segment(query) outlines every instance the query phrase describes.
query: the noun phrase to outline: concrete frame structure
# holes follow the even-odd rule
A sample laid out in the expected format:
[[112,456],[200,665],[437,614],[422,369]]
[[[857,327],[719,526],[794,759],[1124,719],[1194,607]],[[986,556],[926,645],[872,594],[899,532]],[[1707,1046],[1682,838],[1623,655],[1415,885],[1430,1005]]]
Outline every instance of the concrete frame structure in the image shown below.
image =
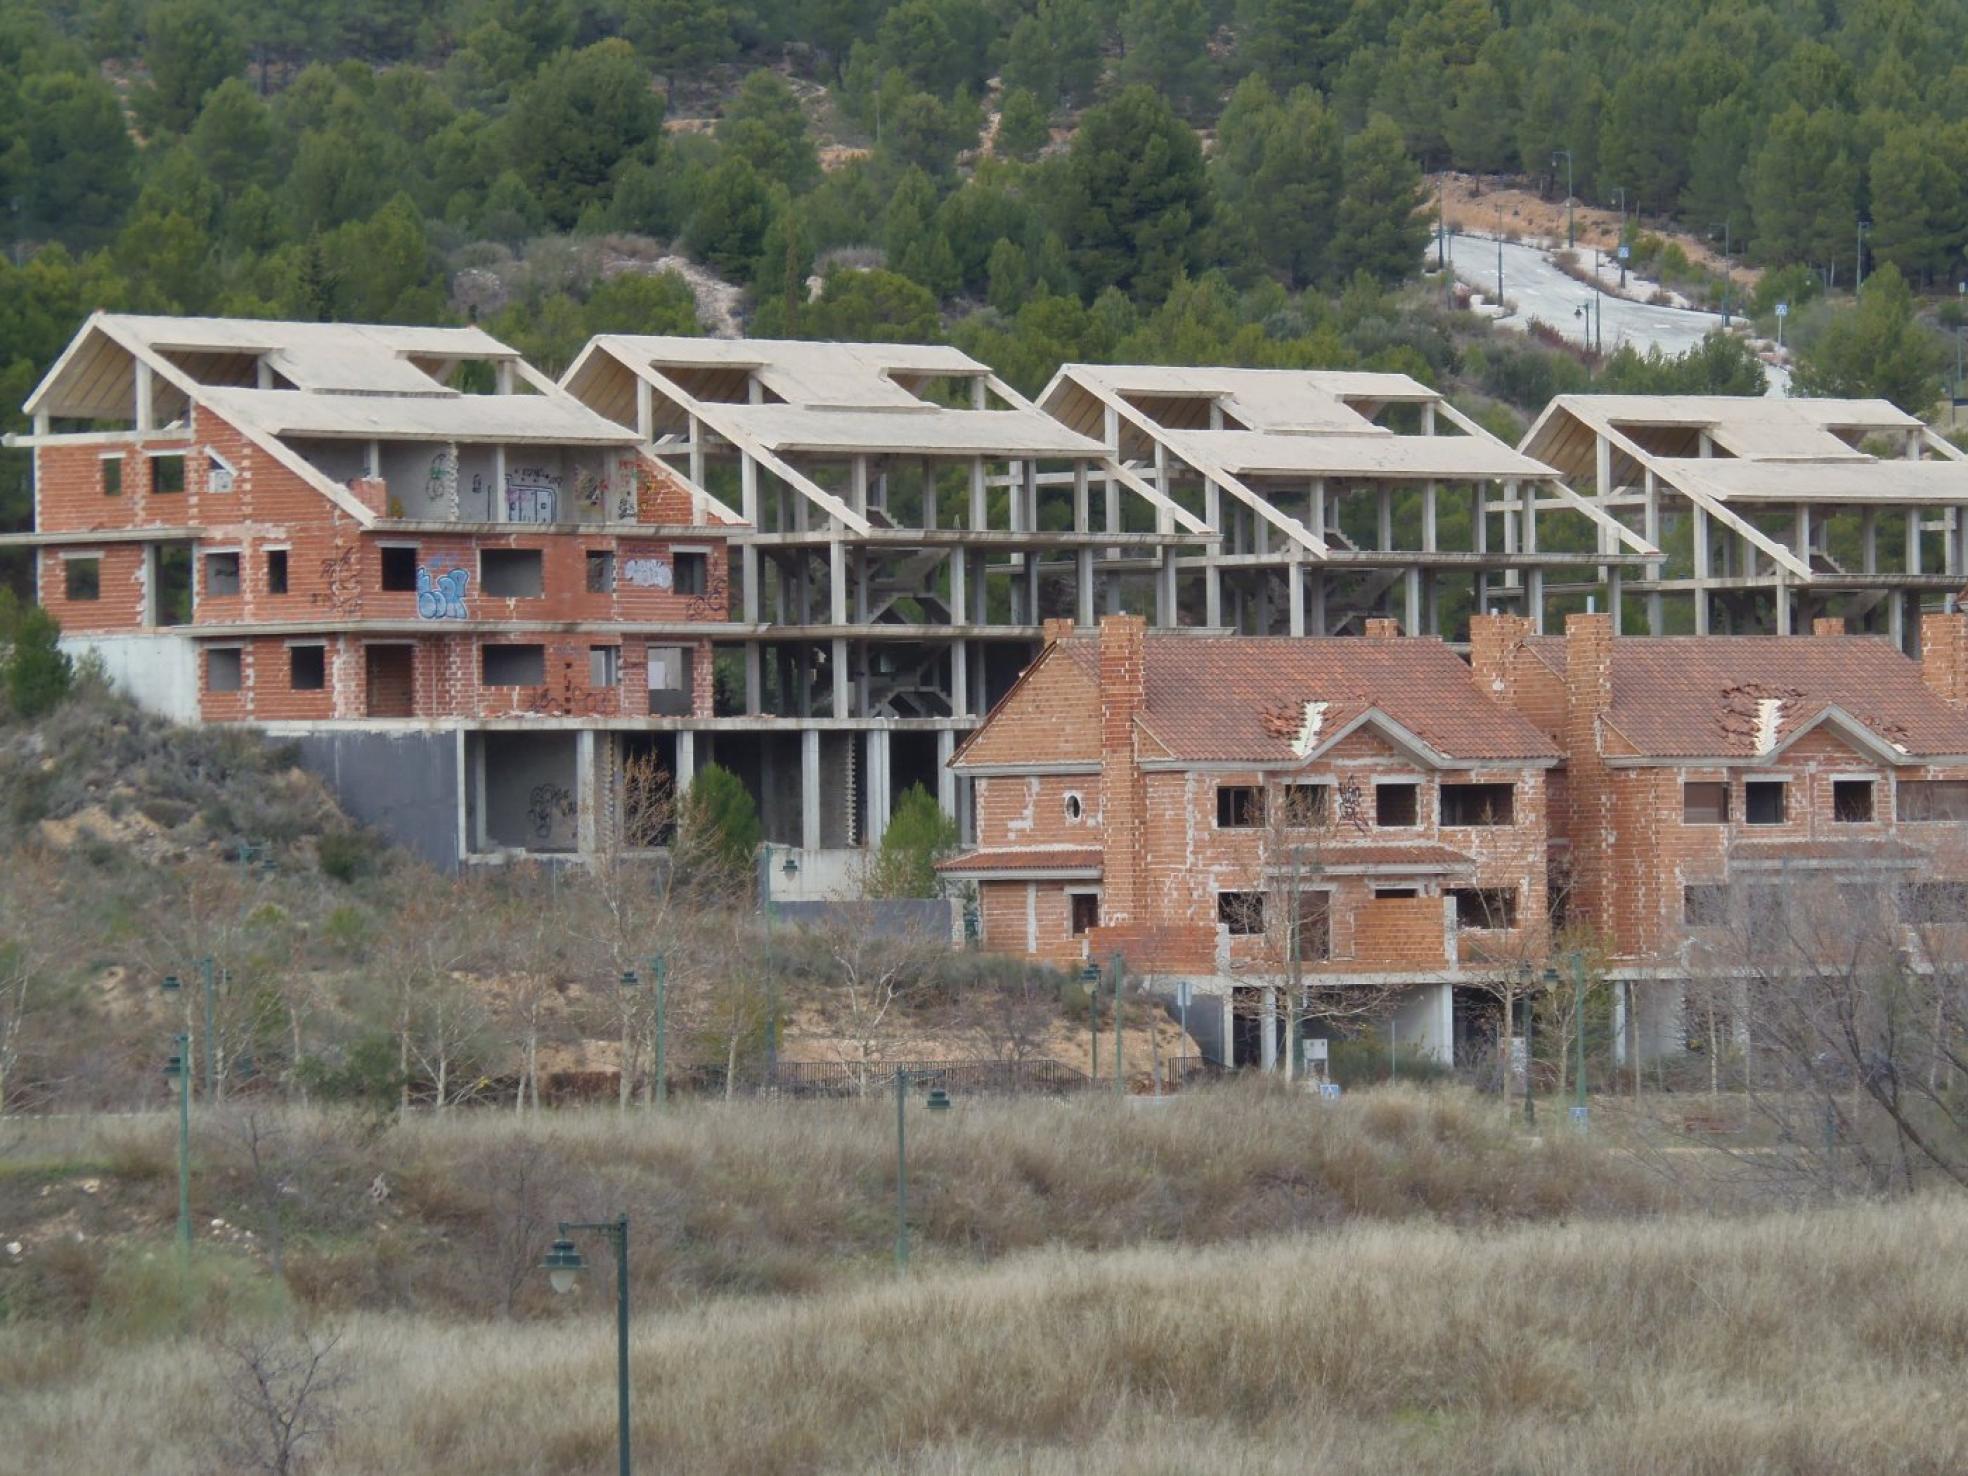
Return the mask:
[[[1647,632],[1787,634],[1808,631],[1816,617],[1838,617],[1852,630],[1887,634],[1904,652],[1916,650],[1921,599],[1952,595],[1968,578],[1968,457],[1917,419],[1882,400],[1771,399],[1758,397],[1573,395],[1553,400],[1522,440],[1519,450],[1553,466],[1607,515],[1672,551],[1623,584],[1625,594],[1643,601]],[[1620,630],[1624,602],[1614,597],[1607,606]]]
[[805,852],[796,886],[807,895],[846,883],[854,855],[881,838],[893,800],[913,781],[926,785],[969,833],[968,788],[946,764],[957,743],[1026,667],[1050,615],[1092,624],[1097,611],[1152,607],[1157,625],[1176,623],[1167,597],[1177,548],[1214,541],[1212,529],[1087,438],[1050,419],[978,361],[951,347],[604,335],[593,340],[561,379],[567,393],[638,436],[646,452],[734,504],[749,527],[734,537],[733,599],[742,633],[722,640],[731,697],[713,717],[680,725],[679,739],[710,747],[760,795],[767,839]]
[[114,679],[147,706],[179,720],[246,723],[297,738],[304,761],[328,778],[347,808],[443,866],[528,852],[574,855],[613,841],[620,826],[622,760],[659,742],[649,730],[711,705],[711,635],[730,629],[722,598],[723,542],[738,516],[640,449],[636,435],[584,408],[482,330],[151,317],[95,313],[26,402],[33,432],[9,440],[35,453],[35,531],[0,540],[34,550],[38,596],[61,623],[66,647],[100,656]]
[[[1513,450],[1420,382],[1398,373],[1068,364],[1039,397],[1042,407],[1073,430],[1100,439],[1115,460],[1222,535],[1216,546],[1185,551],[1163,574],[1184,586],[1160,591],[1159,611],[1189,611],[1190,623],[1255,635],[1358,634],[1367,618],[1395,617],[1408,632],[1462,638],[1463,612],[1507,608],[1527,615],[1540,630],[1552,595],[1617,588],[1624,572],[1660,555],[1655,545],[1570,489],[1550,465]],[[1453,629],[1443,630],[1451,592],[1456,596]]]

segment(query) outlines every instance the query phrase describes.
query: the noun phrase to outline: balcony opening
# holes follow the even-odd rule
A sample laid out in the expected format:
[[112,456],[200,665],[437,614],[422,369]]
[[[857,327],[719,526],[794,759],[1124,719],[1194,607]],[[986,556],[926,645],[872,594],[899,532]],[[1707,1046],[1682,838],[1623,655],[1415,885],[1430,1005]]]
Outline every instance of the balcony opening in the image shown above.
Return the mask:
[[592,550],[586,553],[586,590],[590,593],[612,593],[615,588],[615,557],[612,551]]
[[414,545],[384,545],[379,549],[381,590],[388,592],[415,592],[417,588],[417,574],[418,548]]
[[325,645],[309,644],[289,646],[290,672],[290,689],[294,691],[317,691],[326,689]]
[[482,682],[487,687],[527,687],[543,685],[545,679],[544,647],[538,644],[489,644],[482,647]]
[[1939,822],[1968,820],[1968,781],[1954,780],[1902,781],[1896,785],[1896,809],[1899,820],[1906,822]]
[[1098,893],[1083,892],[1069,894],[1071,935],[1080,936],[1099,926],[1100,914]]
[[487,596],[507,598],[534,598],[544,594],[543,552],[539,550],[505,549],[481,549],[480,554],[480,590]]
[[1455,901],[1457,929],[1509,930],[1518,926],[1518,888],[1451,888],[1447,894]]
[[1441,825],[1446,826],[1480,827],[1485,826],[1509,826],[1514,824],[1514,785],[1509,783],[1459,783],[1441,785]]
[[1773,826],[1785,824],[1786,816],[1786,782],[1779,780],[1751,780],[1744,783],[1746,823],[1752,825]]
[[1264,824],[1265,815],[1264,794],[1260,787],[1247,785],[1220,785],[1217,790],[1217,827],[1222,828],[1258,828]]
[[288,582],[289,556],[287,549],[269,550],[266,555],[266,586],[268,595],[286,595],[290,586]]
[[205,555],[205,591],[208,596],[237,596],[241,591],[241,555],[237,552],[216,552]]
[[694,696],[694,676],[691,650],[679,647],[649,647],[647,658],[648,680],[648,711],[651,716],[687,716],[692,712]]
[[240,647],[211,647],[205,653],[206,688],[211,693],[236,693],[243,687],[243,653]]
[[707,592],[709,557],[705,552],[680,552],[674,554],[674,589],[676,594],[688,596],[702,596]]
[[414,715],[414,647],[406,644],[368,645],[365,651],[366,681],[366,714],[371,717],[410,717]]
[[64,595],[69,601],[84,602],[97,601],[100,597],[100,559],[96,557],[74,557],[64,560]]
[[1874,820],[1874,781],[1867,779],[1833,780],[1833,821],[1840,823],[1868,823]]
[[162,628],[191,623],[194,611],[193,574],[193,549],[190,543],[167,543],[153,546],[151,552],[151,623]]
[[1684,782],[1683,789],[1683,823],[1690,825],[1726,824],[1729,819],[1729,789],[1725,782]]
[[1419,785],[1415,783],[1390,783],[1377,785],[1375,791],[1376,826],[1380,828],[1395,829],[1419,827]]
[[1246,936],[1261,935],[1265,929],[1265,898],[1262,892],[1221,892],[1217,898],[1218,921],[1232,936]]

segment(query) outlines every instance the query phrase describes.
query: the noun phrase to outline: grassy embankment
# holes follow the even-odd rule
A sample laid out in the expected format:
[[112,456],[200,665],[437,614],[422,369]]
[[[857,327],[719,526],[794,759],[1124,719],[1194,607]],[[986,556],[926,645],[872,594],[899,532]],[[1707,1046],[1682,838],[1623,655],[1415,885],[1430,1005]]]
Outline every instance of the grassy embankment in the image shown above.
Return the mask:
[[1103,1102],[966,1107],[911,1136],[922,1253],[908,1283],[887,1274],[893,1116],[871,1108],[691,1110],[668,1123],[569,1114],[526,1131],[487,1114],[393,1130],[370,1143],[340,1136],[332,1179],[384,1172],[393,1190],[358,1221],[290,1225],[284,1292],[242,1241],[200,1259],[200,1288],[226,1288],[180,1337],[132,1302],[157,1299],[169,1187],[154,1173],[164,1127],[146,1119],[12,1130],[1,1233],[15,1236],[29,1205],[66,1204],[47,1224],[71,1235],[88,1211],[125,1220],[83,1234],[110,1247],[85,1309],[63,1315],[40,1240],[0,1280],[14,1316],[0,1331],[0,1468],[206,1473],[223,1418],[226,1358],[211,1338],[298,1306],[341,1332],[343,1430],[318,1472],[453,1469],[574,1475],[610,1461],[613,1387],[606,1252],[591,1247],[600,1274],[566,1305],[548,1307],[531,1272],[511,1320],[475,1313],[463,1288],[498,1260],[464,1206],[492,1193],[486,1159],[532,1142],[569,1173],[554,1213],[630,1212],[637,1228],[636,1422],[643,1468],[718,1473],[853,1471],[1952,1471],[1968,1467],[1968,1425],[1955,1394],[1968,1343],[1968,1209],[1955,1197],[1767,1215],[1705,1213],[1619,1152],[1555,1136],[1531,1147],[1489,1106],[1459,1094],[1363,1093],[1332,1110],[1255,1092],[1206,1093],[1155,1111]]

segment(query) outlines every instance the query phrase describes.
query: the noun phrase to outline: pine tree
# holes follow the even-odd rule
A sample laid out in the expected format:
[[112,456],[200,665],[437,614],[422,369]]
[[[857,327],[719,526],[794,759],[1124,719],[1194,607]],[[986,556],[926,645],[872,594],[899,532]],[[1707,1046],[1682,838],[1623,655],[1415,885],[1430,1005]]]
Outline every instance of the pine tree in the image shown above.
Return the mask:
[[1945,270],[1955,253],[1950,228],[1963,185],[1944,156],[1933,149],[1922,131],[1907,123],[1890,128],[1880,146],[1871,154],[1870,191],[1873,222],[1870,245],[1876,260],[1893,263],[1907,276],[1928,284],[1937,272]]
[[1148,87],[1134,86],[1084,115],[1067,160],[1061,212],[1065,238],[1082,292],[1092,294],[1109,285],[1118,285],[1138,300],[1155,300],[1165,295],[1179,274],[1198,263],[1200,230],[1210,222],[1211,204],[1196,133],[1177,118],[1167,102]]
[[55,620],[40,605],[31,605],[9,620],[3,618],[12,612],[0,612],[0,646],[4,646],[6,689],[13,712],[21,718],[35,718],[56,707],[67,695],[73,683],[73,662],[59,647],[60,628]]
[[818,181],[820,171],[816,151],[797,97],[776,72],[761,68],[748,75],[717,126],[718,143],[746,158],[760,175],[799,193]]
[[1391,284],[1403,280],[1418,271],[1429,230],[1421,211],[1423,203],[1420,171],[1404,147],[1400,131],[1391,121],[1378,116],[1345,143],[1343,151],[1343,181],[1331,251],[1333,276],[1342,282],[1361,272],[1374,280]]
[[1816,339],[1799,351],[1792,389],[1801,395],[1842,398],[1885,398],[1913,416],[1927,413],[1941,394],[1941,371],[1947,357],[1945,346],[1918,322],[1910,289],[1897,267],[1887,262],[1864,281],[1856,307],[1836,315]]
[[935,869],[936,863],[956,850],[958,835],[955,821],[943,813],[934,797],[920,784],[912,786],[896,802],[868,880],[867,895],[877,898],[932,898],[942,894],[941,880]]
[[1186,115],[1199,112],[1211,92],[1212,64],[1208,48],[1209,25],[1201,0],[1128,0],[1120,18],[1124,51],[1118,72],[1123,82],[1150,87]]
[[1857,172],[1846,151],[1844,119],[1830,112],[1809,113],[1794,105],[1774,118],[1746,176],[1754,224],[1753,247],[1759,259],[1777,264],[1804,260],[1831,272],[1834,262],[1849,258],[1855,246]]
[[1008,90],[1003,97],[994,152],[1004,157],[1030,161],[1051,139],[1050,122],[1045,110],[1031,91],[1021,87]]
[[768,188],[745,158],[731,153],[706,176],[698,203],[685,232],[693,253],[727,277],[742,278],[752,271],[769,221],[771,205]]
[[679,806],[677,856],[679,870],[705,872],[734,880],[747,874],[763,835],[755,801],[736,774],[712,762],[698,769]]

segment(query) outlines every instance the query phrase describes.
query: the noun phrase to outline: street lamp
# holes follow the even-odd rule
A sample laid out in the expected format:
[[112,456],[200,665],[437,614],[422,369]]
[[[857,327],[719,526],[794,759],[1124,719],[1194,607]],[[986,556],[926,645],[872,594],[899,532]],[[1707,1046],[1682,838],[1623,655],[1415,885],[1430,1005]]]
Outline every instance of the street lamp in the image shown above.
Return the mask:
[[621,1215],[611,1222],[559,1222],[559,1234],[542,1264],[553,1290],[562,1295],[572,1290],[586,1264],[570,1236],[580,1231],[607,1235],[615,1261],[617,1276],[618,1428],[619,1476],[631,1476],[629,1361],[628,1216]]
[[1101,972],[1097,965],[1090,961],[1084,965],[1080,975],[1081,982],[1088,996],[1090,1052],[1089,1083],[1094,1084],[1098,1076],[1099,1026],[1097,1012],[1097,1006]]
[[1499,314],[1503,313],[1504,303],[1504,250],[1503,205],[1499,201],[1496,206],[1497,214],[1496,240],[1497,244],[1497,298]]
[[1732,318],[1731,309],[1732,275],[1731,264],[1732,232],[1732,214],[1723,221],[1724,237],[1724,250],[1723,325],[1725,329],[1730,326]]
[[[777,972],[768,956],[767,972],[769,990],[767,1036],[766,1088],[770,1089],[776,1078],[779,1020],[779,1005]],[[757,884],[760,909],[767,932],[771,932],[774,917],[771,899],[771,847],[769,842],[761,842],[757,854]],[[789,850],[783,859],[782,873],[789,880],[798,874],[799,866],[796,858]]]
[[1576,246],[1573,193],[1573,169],[1574,163],[1572,151],[1568,148],[1553,150],[1552,163],[1554,170],[1561,155],[1566,160],[1567,178],[1567,215],[1568,249]]
[[1569,955],[1574,987],[1574,1031],[1576,1039],[1576,1104],[1573,1111],[1574,1125],[1583,1133],[1588,1127],[1588,1108],[1586,1099],[1585,1062],[1585,964],[1582,952],[1575,950]]
[[191,1069],[188,1058],[189,1038],[181,1033],[172,1037],[178,1050],[167,1058],[163,1071],[167,1080],[176,1084],[179,1098],[179,1138],[178,1147],[179,1207],[177,1235],[181,1257],[188,1258],[191,1238],[191,1226],[189,1202],[189,1098]]
[[[899,1068],[895,1076],[897,1139],[897,1179],[895,1260],[898,1275],[907,1274],[910,1252],[907,1213],[906,1102],[910,1083],[914,1080],[929,1080],[929,1073],[913,1073]],[[950,1110],[952,1102],[947,1090],[937,1085],[928,1094],[925,1106],[934,1113]]]

